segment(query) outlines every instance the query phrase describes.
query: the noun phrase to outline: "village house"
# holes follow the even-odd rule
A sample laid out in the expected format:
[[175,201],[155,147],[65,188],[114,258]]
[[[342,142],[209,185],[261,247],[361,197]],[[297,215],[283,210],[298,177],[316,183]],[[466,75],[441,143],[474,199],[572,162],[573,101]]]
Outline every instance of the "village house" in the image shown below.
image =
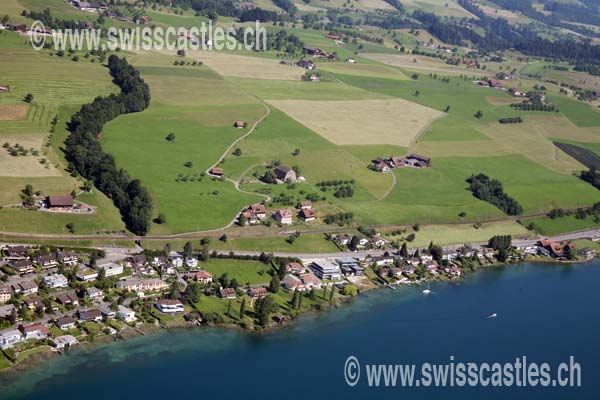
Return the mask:
[[71,251],[61,251],[57,253],[56,257],[59,262],[65,265],[69,266],[76,265],[78,262],[78,258],[77,254]]
[[315,63],[311,60],[302,59],[297,62],[297,64],[298,66],[308,70],[316,70],[317,67]]
[[236,294],[235,289],[231,288],[222,288],[222,286],[219,290],[219,296],[223,299],[234,299],[236,298]]
[[130,323],[136,321],[137,319],[134,311],[122,305],[118,305],[117,312],[117,317],[122,320],[128,323]]
[[169,258],[171,262],[171,263],[174,267],[179,268],[183,267],[184,259],[184,257],[178,253],[176,252],[172,252],[169,254]]
[[157,256],[154,256],[151,261],[151,265],[155,267],[159,267],[161,265],[165,263],[167,263],[166,257],[161,255]]
[[71,335],[63,335],[53,339],[54,343],[55,343],[56,349],[61,350],[65,348],[66,347],[70,347],[75,345],[79,343],[75,337]]
[[166,313],[168,314],[180,312],[185,312],[183,304],[180,300],[172,299],[158,299],[155,304],[155,307],[162,313]]
[[349,63],[355,64],[356,63],[356,59],[352,58],[347,58],[345,61]]
[[95,309],[91,309],[93,310],[78,311],[77,316],[78,314],[78,319],[85,322],[101,322],[103,318],[102,314],[99,310]]
[[249,224],[251,225],[258,224],[266,218],[266,208],[264,204],[257,203],[250,206],[240,214],[240,218],[243,216],[245,219],[245,225]]
[[52,289],[63,288],[67,287],[69,283],[67,278],[64,275],[57,273],[43,277],[42,281],[45,285]]
[[303,52],[309,55],[316,56],[323,56],[327,54],[320,49],[316,48],[304,47],[303,50]]
[[402,267],[402,274],[408,277],[408,276],[413,275],[416,271],[416,266],[410,264]]
[[458,254],[455,250],[449,249],[443,249],[442,254],[442,260],[449,261],[450,261],[454,260],[458,258]]
[[26,296],[34,294],[38,292],[38,287],[36,283],[32,281],[24,281],[12,286],[14,292],[24,296]]
[[[10,317],[13,313],[13,311],[16,315],[17,311],[16,307],[12,304],[8,304],[6,305],[0,306],[0,318],[6,318]],[[21,320],[17,313],[17,321]]]
[[69,294],[61,294],[56,297],[56,302],[65,306],[71,305],[73,306],[77,306],[79,305],[79,301],[77,297],[73,295]]
[[344,37],[343,35],[333,34],[334,33],[329,33],[324,36],[327,38],[336,41],[336,42],[343,41]]
[[[356,243],[355,248],[351,249],[354,250],[358,250],[366,248],[369,244],[370,243],[370,239],[362,235],[354,235],[349,244],[351,245],[353,241],[354,242]],[[354,240],[354,238],[355,237],[358,239]]]
[[234,127],[240,129],[242,129],[246,127],[246,122],[242,121],[237,121],[234,123]]
[[55,321],[55,324],[60,330],[67,331],[75,328],[76,321],[75,320],[72,316],[63,316]]
[[347,246],[350,242],[352,238],[350,235],[343,233],[345,234],[337,234],[332,236],[333,241],[339,245],[343,246]]
[[301,264],[296,262],[291,262],[285,265],[286,272],[291,273],[295,275],[301,275],[305,273],[306,272],[306,268]]
[[287,209],[279,209],[274,213],[274,217],[276,221],[283,225],[289,225],[293,224],[292,218],[292,214],[291,210]]
[[13,31],[18,32],[25,33],[27,30],[27,25],[22,23],[18,23],[12,22],[8,24],[9,29]]
[[198,258],[194,256],[190,256],[192,257],[186,257],[185,263],[187,267],[192,268],[196,268],[198,265]]
[[373,264],[377,266],[390,266],[394,264],[394,258],[391,256],[387,256],[383,255],[383,256],[368,257],[367,260],[368,263]]
[[130,292],[134,292],[141,293],[151,291],[161,291],[167,289],[168,287],[167,283],[158,278],[148,279],[129,278],[121,281],[117,282],[117,289],[125,290]]
[[17,260],[24,260],[29,258],[29,248],[25,246],[10,246],[7,250],[7,255],[6,259],[10,261]]
[[317,278],[314,274],[310,273],[303,275],[300,278],[304,287],[307,289],[313,289],[311,288],[320,289],[322,285],[322,284],[321,280]]
[[138,254],[136,255],[127,257],[125,260],[125,266],[130,268],[143,267],[147,266],[148,265],[148,261],[145,255],[143,254]]
[[101,5],[100,3],[93,2],[89,2],[83,1],[75,0],[72,2],[73,6],[74,6],[78,8],[82,11],[91,12],[97,12],[106,9],[106,7]]
[[68,195],[52,195],[47,197],[46,202],[47,207],[53,209],[71,209],[74,205],[74,200],[72,196]]
[[19,329],[22,333],[25,340],[35,339],[39,340],[40,339],[44,339],[50,336],[49,330],[41,323],[37,323],[30,326],[19,325]]
[[9,263],[9,267],[13,270],[18,274],[22,275],[34,272],[35,270],[34,266],[33,265],[29,260],[25,259],[18,259],[20,260],[16,260]]
[[10,87],[7,85],[0,85],[0,92],[10,92]]
[[222,168],[214,167],[210,169],[209,173],[214,176],[221,177],[224,175],[224,171]]
[[104,292],[101,290],[97,288],[93,287],[90,287],[86,289],[86,298],[90,299],[93,302],[101,302],[104,296]]
[[23,341],[24,339],[23,335],[20,330],[14,329],[13,329],[0,333],[0,347],[4,350],[10,348],[15,344]]
[[297,181],[297,177],[296,172],[292,169],[286,166],[282,165],[279,165],[274,168],[274,172],[276,177],[279,182],[283,183],[288,182],[292,183]]
[[374,170],[379,171],[377,172],[387,173],[391,172],[391,169],[388,162],[386,160],[379,158],[378,158],[374,160],[372,165]]
[[314,210],[310,209],[303,209],[302,211],[301,209],[299,216],[303,221],[307,222],[314,221],[316,218]]
[[309,76],[309,80],[313,82],[319,82],[320,80],[319,75],[315,74],[312,74]]
[[458,278],[462,275],[462,271],[455,265],[452,265],[444,267],[444,272],[448,273],[449,275],[453,277]]
[[340,267],[326,260],[318,260],[312,262],[310,266],[312,270],[317,277],[322,280],[340,280],[342,277]]
[[302,201],[301,203],[300,201],[299,208],[302,210],[309,210],[313,208],[313,205],[311,201]]
[[284,277],[284,278],[281,283],[282,283],[283,287],[289,290],[295,290],[302,291],[306,290],[306,289],[301,279],[294,275],[288,274]]
[[157,267],[162,275],[175,275],[177,272],[176,268],[170,264],[168,263],[163,263]]
[[379,236],[375,236],[369,239],[369,246],[372,248],[385,248],[389,243],[387,240]]
[[427,264],[426,262],[425,268],[427,271],[428,272],[433,275],[439,275],[439,269],[437,263],[433,262],[428,262]]
[[421,263],[421,259],[416,257],[412,257],[407,260],[407,262],[408,264],[413,266],[416,267],[420,265]]
[[98,305],[98,309],[101,313],[106,321],[106,319],[113,319],[116,317],[116,313],[111,307],[111,306],[105,303],[102,303]]
[[190,279],[202,284],[209,284],[213,282],[213,275],[208,272],[204,270],[199,270],[197,271],[191,271],[186,274],[186,279]]
[[99,265],[95,268],[99,271],[104,269],[105,277],[107,277],[121,275],[124,271],[123,266],[119,264],[115,263],[107,263]]
[[98,276],[98,272],[97,271],[90,268],[81,267],[76,273],[76,278],[81,281],[86,282],[95,280]]
[[0,303],[5,303],[11,299],[12,295],[12,291],[10,287],[8,286],[0,286]]
[[46,308],[43,303],[41,299],[38,297],[33,297],[26,299],[23,301],[23,305],[27,308],[32,311],[41,310],[46,310]]
[[268,294],[267,288],[263,287],[258,287],[256,288],[250,288],[247,293],[252,299],[256,299],[266,297]]
[[58,261],[56,257],[53,255],[41,255],[37,257],[36,258],[36,263],[41,267],[45,269],[47,269],[55,267],[58,265]]

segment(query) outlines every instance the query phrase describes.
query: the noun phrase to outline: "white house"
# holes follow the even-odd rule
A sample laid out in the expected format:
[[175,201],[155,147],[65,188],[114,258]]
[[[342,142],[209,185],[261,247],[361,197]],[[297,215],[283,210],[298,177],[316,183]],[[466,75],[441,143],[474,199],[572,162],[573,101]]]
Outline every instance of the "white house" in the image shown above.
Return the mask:
[[57,273],[56,274],[52,274],[47,276],[42,279],[43,283],[47,285],[50,288],[56,289],[57,288],[64,288],[68,286],[68,280],[64,275]]
[[126,322],[131,322],[136,321],[136,319],[134,311],[124,306],[120,305],[118,306],[117,315],[118,317]]
[[177,268],[183,267],[183,263],[184,259],[181,255],[175,252],[171,252],[169,256],[172,265]]
[[186,258],[185,262],[187,267],[192,268],[193,268],[197,267],[198,263],[198,259],[197,258],[192,256],[193,257],[186,257]]
[[119,264],[115,263],[108,263],[100,265],[95,268],[99,271],[101,269],[105,271],[105,276],[108,277],[112,276],[121,275],[123,272],[123,266]]
[[100,301],[103,299],[104,295],[103,291],[97,288],[94,287],[90,287],[86,289],[86,297],[95,302]]
[[155,304],[155,306],[160,312],[165,313],[171,313],[184,312],[184,308],[182,303],[180,300],[164,299],[158,299]]
[[64,335],[55,338],[54,341],[55,344],[57,349],[64,349],[65,347],[69,347],[78,344],[77,340],[74,336],[70,335]]
[[0,333],[0,348],[5,349],[12,347],[15,343],[22,342],[24,338],[21,332],[17,329],[13,329]]

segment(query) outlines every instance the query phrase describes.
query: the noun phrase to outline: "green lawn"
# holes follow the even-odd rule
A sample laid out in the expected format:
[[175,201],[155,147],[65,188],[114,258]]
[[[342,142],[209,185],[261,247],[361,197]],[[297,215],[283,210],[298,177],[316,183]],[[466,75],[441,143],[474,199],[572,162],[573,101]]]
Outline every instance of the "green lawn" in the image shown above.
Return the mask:
[[233,251],[242,250],[254,251],[258,250],[268,252],[295,252],[322,253],[338,252],[337,248],[332,242],[327,240],[323,234],[303,234],[292,244],[286,242],[287,237],[283,236],[259,238],[245,238],[229,239],[227,243],[216,241],[212,241],[211,248],[222,250],[229,250]]
[[211,273],[215,279],[221,276],[222,274],[227,273],[229,280],[235,278],[240,284],[244,285],[248,283],[252,285],[261,284],[268,284],[272,278],[268,273],[271,267],[256,261],[217,259],[211,259],[207,262],[201,263],[201,267]]
[[522,223],[525,227],[532,223],[534,224],[534,229],[541,234],[546,235],[555,235],[569,232],[596,228],[600,228],[600,223],[594,222],[594,218],[590,216],[584,219],[578,219],[573,216],[565,216],[565,217],[553,219],[547,217],[533,218],[523,220]]

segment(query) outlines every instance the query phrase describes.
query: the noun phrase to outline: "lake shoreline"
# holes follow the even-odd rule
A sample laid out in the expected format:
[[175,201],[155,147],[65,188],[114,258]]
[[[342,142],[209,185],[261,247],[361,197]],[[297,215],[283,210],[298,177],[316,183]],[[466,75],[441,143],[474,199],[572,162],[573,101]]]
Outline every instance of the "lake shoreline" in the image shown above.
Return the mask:
[[[337,297],[333,303],[328,304],[324,308],[308,310],[277,324],[273,323],[269,326],[262,329],[246,328],[239,324],[229,323],[216,324],[208,323],[187,323],[170,326],[162,326],[158,321],[153,325],[148,324],[141,328],[130,327],[114,335],[104,335],[95,337],[93,341],[87,341],[77,344],[77,348],[91,349],[99,345],[108,345],[112,342],[122,341],[141,336],[151,336],[164,330],[172,331],[209,328],[219,329],[225,331],[234,331],[256,336],[267,336],[289,328],[295,325],[298,319],[323,314],[327,312],[332,312],[360,298],[362,294],[391,288],[389,284],[376,283],[372,286],[359,291],[357,296],[349,296]],[[448,283],[464,281],[469,276],[493,268],[508,268],[513,265],[528,264],[545,264],[571,266],[591,263],[600,259],[600,255],[586,260],[569,260],[541,259],[537,258],[520,260],[516,262],[498,263],[498,262],[479,266],[473,271],[468,272],[456,279],[431,279],[421,282],[402,283],[395,285],[396,288],[405,287],[420,286],[426,282],[433,282]],[[0,370],[0,376],[9,376],[13,374],[19,374],[42,364],[55,356],[63,355],[53,347],[45,351],[38,352],[10,366]]]

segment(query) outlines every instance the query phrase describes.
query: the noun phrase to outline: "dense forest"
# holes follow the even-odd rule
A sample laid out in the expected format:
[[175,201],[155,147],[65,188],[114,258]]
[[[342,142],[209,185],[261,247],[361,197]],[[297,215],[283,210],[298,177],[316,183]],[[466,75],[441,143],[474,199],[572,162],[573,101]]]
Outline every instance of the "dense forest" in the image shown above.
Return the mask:
[[582,171],[580,176],[582,180],[583,180],[591,184],[598,189],[600,189],[600,171],[599,171],[595,169],[591,169],[588,171]]
[[495,179],[490,179],[487,175],[480,173],[480,174],[472,176],[466,180],[469,184],[469,188],[475,197],[479,199],[487,202],[497,207],[509,215],[517,215],[522,214],[523,210],[520,204],[514,199],[504,192],[501,182]]
[[113,158],[104,152],[97,138],[105,123],[122,114],[144,111],[150,103],[150,92],[148,86],[139,75],[139,72],[124,59],[111,55],[108,59],[108,67],[114,83],[122,89],[120,95],[112,94],[106,97],[98,97],[91,103],[85,105],[73,116],[68,124],[70,134],[65,142],[66,148],[66,157],[70,164],[70,168],[75,170],[85,178],[93,181],[94,185],[111,199],[119,210],[128,229],[137,235],[144,235],[149,231],[152,208],[151,197],[140,181],[129,177],[126,172],[118,168]]

